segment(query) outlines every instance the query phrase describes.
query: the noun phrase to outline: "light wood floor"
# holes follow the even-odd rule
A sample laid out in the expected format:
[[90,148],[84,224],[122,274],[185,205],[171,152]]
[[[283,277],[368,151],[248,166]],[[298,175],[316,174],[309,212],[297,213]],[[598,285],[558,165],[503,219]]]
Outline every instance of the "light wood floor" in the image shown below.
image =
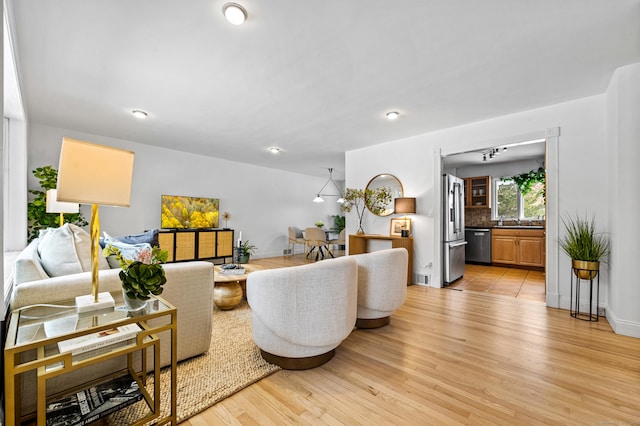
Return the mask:
[[542,303],[546,303],[545,282],[545,274],[542,272],[511,268],[470,264],[466,264],[465,269],[464,276],[450,285],[449,288],[458,290],[478,292],[487,294],[518,298]]
[[[325,365],[306,371],[279,371],[237,393],[187,421],[182,425],[317,425],[441,425],[446,424],[497,425],[640,425],[640,340],[614,334],[604,318],[594,324],[571,318],[568,311],[547,308],[539,303],[472,292],[414,286],[409,287],[406,302],[393,316],[390,326],[375,330],[356,330],[337,348],[335,357]],[[254,262],[271,267],[307,262],[297,257],[260,259]]]

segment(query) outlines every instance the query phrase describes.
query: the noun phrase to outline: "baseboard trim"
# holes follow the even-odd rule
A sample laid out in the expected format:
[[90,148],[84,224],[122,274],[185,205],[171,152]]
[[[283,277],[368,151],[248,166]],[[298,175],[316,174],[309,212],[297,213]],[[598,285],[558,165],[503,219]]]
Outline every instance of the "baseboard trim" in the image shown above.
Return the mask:
[[607,307],[606,314],[607,320],[615,333],[618,334],[636,338],[640,338],[640,323],[619,319],[616,314],[612,311],[610,307]]

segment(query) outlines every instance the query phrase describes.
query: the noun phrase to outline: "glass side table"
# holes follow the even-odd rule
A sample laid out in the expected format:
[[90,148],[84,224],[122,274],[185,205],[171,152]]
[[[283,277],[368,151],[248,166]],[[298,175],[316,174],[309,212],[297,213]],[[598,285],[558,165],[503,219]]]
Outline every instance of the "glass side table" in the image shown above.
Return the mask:
[[[36,369],[37,383],[37,408],[36,415],[37,425],[45,426],[47,402],[65,394],[47,395],[46,383],[48,379],[118,357],[127,356],[127,368],[117,372],[111,372],[100,379],[85,383],[89,387],[101,381],[128,374],[136,381],[150,412],[132,424],[139,425],[155,419],[155,424],[176,424],[177,352],[177,309],[160,297],[152,296],[143,310],[134,314],[127,311],[123,304],[121,292],[113,292],[117,307],[77,315],[73,300],[61,301],[51,305],[36,305],[12,311],[9,323],[4,353],[5,363],[5,424],[19,424],[22,419],[20,398],[22,374]],[[160,419],[160,385],[154,386],[153,396],[147,391],[147,349],[153,349],[153,373],[157,383],[160,377],[160,340],[158,333],[170,330],[171,359],[170,414]],[[60,352],[58,342],[107,331],[130,324],[136,324],[141,329],[121,344],[113,344],[80,354],[70,351]],[[134,363],[133,354],[139,350],[142,356],[139,363]],[[149,320],[156,318],[163,319],[149,324]],[[35,351],[35,357],[23,356]]]

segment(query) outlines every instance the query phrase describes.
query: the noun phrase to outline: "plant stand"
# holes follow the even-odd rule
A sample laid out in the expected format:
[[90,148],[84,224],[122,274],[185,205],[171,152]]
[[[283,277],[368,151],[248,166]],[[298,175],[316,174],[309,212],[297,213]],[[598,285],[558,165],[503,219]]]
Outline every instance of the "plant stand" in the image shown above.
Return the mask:
[[[584,271],[581,269],[571,267],[571,286],[570,309],[570,313],[571,317],[585,321],[590,321],[597,322],[599,319],[599,282],[600,274],[598,273],[596,277],[596,311],[594,315],[593,311],[593,284],[594,280],[593,278],[589,279],[589,312],[580,312],[580,296],[581,282],[586,280],[582,280],[579,277],[579,271]],[[576,288],[575,295],[575,301],[573,292],[574,284],[574,277],[575,279],[575,284]]]

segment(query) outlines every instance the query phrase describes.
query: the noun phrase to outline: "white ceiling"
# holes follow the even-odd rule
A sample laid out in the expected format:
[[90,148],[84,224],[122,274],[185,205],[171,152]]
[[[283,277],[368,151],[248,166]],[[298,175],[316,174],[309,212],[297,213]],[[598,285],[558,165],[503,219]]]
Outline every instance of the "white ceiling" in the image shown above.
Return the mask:
[[[224,0],[8,0],[13,21],[21,86],[29,119],[39,123],[323,177],[331,166],[337,179],[344,177],[344,151],[605,92],[614,69],[640,60],[640,0],[393,0],[239,0],[249,12],[249,19],[242,27],[228,24],[221,13]],[[139,108],[150,113],[146,121],[133,118],[129,111]],[[393,122],[384,117],[388,110],[400,111],[401,117]],[[278,156],[265,150],[272,145],[283,148]]]

